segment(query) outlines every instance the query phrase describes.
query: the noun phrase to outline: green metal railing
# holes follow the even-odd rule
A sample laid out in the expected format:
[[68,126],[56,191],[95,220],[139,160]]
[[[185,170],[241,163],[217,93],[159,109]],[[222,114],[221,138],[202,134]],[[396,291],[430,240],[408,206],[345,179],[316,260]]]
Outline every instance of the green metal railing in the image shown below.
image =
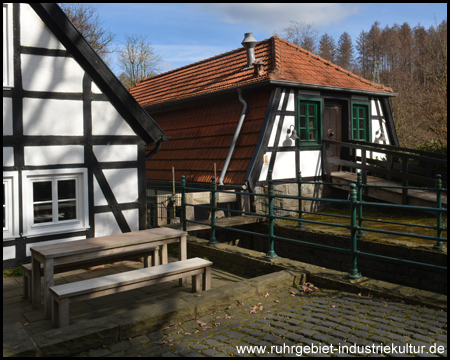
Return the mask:
[[[183,230],[187,230],[187,222],[211,226],[210,245],[217,244],[216,229],[222,229],[266,237],[269,243],[266,256],[269,260],[276,258],[275,245],[275,240],[282,240],[315,247],[329,249],[350,254],[351,260],[351,266],[348,276],[352,279],[357,279],[361,277],[357,267],[358,255],[389,260],[404,264],[417,265],[442,271],[446,271],[446,267],[370,253],[358,251],[358,239],[364,236],[365,232],[371,232],[417,238],[435,242],[434,249],[443,249],[447,239],[443,237],[443,231],[447,229],[442,224],[442,215],[448,211],[442,207],[441,193],[444,191],[439,174],[436,179],[436,188],[426,190],[434,190],[436,194],[436,207],[424,207],[367,202],[362,200],[363,187],[371,185],[364,185],[359,174],[357,184],[344,185],[319,182],[302,182],[301,172],[297,173],[298,196],[274,194],[274,185],[271,171],[269,171],[267,193],[255,193],[232,191],[233,194],[246,196],[261,197],[267,199],[268,205],[268,213],[256,213],[238,210],[224,209],[217,206],[217,193],[232,193],[228,190],[216,190],[216,178],[212,178],[210,190],[211,194],[209,205],[196,205],[186,203],[186,191],[198,191],[198,189],[186,187],[185,177],[182,175],[181,186],[181,201]],[[277,219],[295,221],[299,227],[303,227],[307,224],[317,224],[348,229],[350,231],[351,245],[349,249],[282,237],[275,235],[274,224]],[[368,206],[404,210],[417,210],[436,213],[436,226],[419,225],[364,218],[363,209]],[[305,211],[302,204],[302,200],[350,205],[350,215],[320,214],[324,216],[345,218],[351,220],[349,225],[313,220],[304,220],[303,215],[310,212]],[[268,234],[264,234],[217,225],[215,214],[217,210],[226,210],[239,215],[253,215],[266,218],[268,222]],[[312,184],[349,186],[349,196],[348,200],[302,196],[302,184]],[[370,228],[365,225],[370,222],[405,225],[411,228],[415,227],[432,229],[436,231],[436,236],[432,236]],[[275,198],[284,199],[294,199],[298,201],[298,210],[277,209],[298,212],[298,218],[275,215],[274,210],[274,202]],[[203,222],[186,219],[186,206],[209,208],[211,215],[210,224]]]

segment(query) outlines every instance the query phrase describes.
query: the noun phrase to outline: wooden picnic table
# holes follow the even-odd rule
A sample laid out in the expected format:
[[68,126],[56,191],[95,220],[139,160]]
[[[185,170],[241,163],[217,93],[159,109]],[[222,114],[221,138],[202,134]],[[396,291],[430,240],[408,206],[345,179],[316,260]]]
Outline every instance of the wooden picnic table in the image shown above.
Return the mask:
[[[156,228],[134,232],[124,233],[102,237],[79,240],[46,245],[31,246],[32,268],[32,301],[34,309],[41,304],[41,264],[43,265],[45,310],[45,314],[47,318],[51,318],[51,296],[49,288],[54,285],[54,266],[61,264],[80,263],[92,261],[107,263],[112,258],[116,261],[120,260],[121,256],[128,257],[132,254],[148,254],[153,251],[156,247],[160,246],[160,253],[161,263],[165,265],[168,261],[167,245],[173,243],[179,243],[179,260],[187,260],[187,233],[183,231],[169,228]],[[144,255],[144,266],[149,266],[148,259]]]

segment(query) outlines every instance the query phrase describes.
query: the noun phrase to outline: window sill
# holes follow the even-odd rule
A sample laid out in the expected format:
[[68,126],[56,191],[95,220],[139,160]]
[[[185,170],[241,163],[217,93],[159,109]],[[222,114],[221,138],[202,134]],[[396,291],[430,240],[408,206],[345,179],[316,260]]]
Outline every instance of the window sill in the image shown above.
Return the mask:
[[79,225],[75,226],[71,225],[73,226],[57,226],[35,229],[29,229],[28,232],[24,233],[22,237],[29,238],[50,235],[60,234],[59,233],[63,234],[82,231],[85,231],[90,228],[85,226]]

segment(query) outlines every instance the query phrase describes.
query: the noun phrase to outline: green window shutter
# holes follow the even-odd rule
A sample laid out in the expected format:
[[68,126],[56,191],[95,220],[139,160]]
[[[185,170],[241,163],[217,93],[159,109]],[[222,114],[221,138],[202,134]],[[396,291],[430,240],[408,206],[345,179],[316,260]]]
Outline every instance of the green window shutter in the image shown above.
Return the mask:
[[370,103],[362,103],[352,102],[351,106],[352,110],[351,129],[351,135],[353,140],[358,140],[371,142],[370,129]]
[[298,115],[299,143],[301,147],[313,147],[320,146],[321,140],[321,134],[320,129],[322,118],[322,100],[318,99],[305,99],[299,98],[298,105]]

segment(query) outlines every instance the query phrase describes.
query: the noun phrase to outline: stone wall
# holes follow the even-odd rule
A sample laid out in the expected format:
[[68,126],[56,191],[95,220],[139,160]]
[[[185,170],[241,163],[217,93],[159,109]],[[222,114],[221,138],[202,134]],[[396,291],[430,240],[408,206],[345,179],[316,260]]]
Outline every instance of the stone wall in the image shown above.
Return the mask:
[[[311,243],[312,244],[303,244],[282,240],[275,240],[275,252],[278,256],[340,271],[349,272],[351,267],[351,256],[349,252],[317,247],[313,244],[321,244],[350,250],[350,236],[337,235],[333,233],[308,229],[302,230],[294,226],[277,223],[275,227],[275,234],[280,237],[295,239]],[[443,294],[447,294],[447,274],[443,271],[427,268],[420,265],[399,263],[391,260],[374,258],[359,253],[357,268],[363,276],[411,287]],[[366,241],[361,238],[358,242],[358,251],[447,267],[447,254],[437,250],[432,249],[432,243],[428,248],[376,241]],[[221,243],[236,243],[237,238],[239,248],[249,249],[260,252],[262,257],[266,254],[269,248],[269,242],[267,236],[253,235],[220,229],[216,231],[216,238]],[[236,227],[248,231],[264,234],[268,234],[268,227],[267,222]],[[196,236],[200,238],[209,239],[210,230],[196,232]],[[249,272],[253,265],[250,263],[245,265]]]

